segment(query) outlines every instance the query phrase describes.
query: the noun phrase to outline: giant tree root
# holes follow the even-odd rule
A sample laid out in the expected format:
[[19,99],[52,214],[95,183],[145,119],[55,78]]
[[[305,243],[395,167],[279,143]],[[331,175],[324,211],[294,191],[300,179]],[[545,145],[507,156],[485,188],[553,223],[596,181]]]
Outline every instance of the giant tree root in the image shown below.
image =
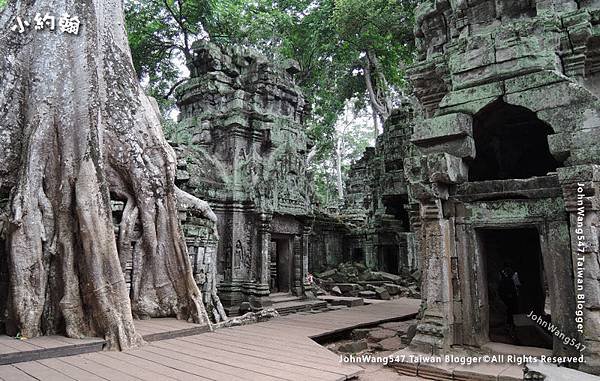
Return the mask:
[[[9,292],[7,329],[9,333],[30,337],[46,334],[63,333],[71,337],[103,335],[112,349],[124,349],[140,345],[143,341],[133,325],[133,316],[150,317],[174,316],[203,324],[210,324],[199,290],[194,282],[177,213],[176,197],[203,205],[176,189],[174,182],[176,157],[163,136],[158,116],[136,79],[126,38],[121,0],[12,0],[0,14],[0,123],[0,193],[10,193],[9,225],[6,234],[8,244]],[[22,34],[10,30],[18,15],[25,21],[45,13],[77,15],[81,23],[78,35],[29,28]],[[132,287],[131,298],[127,291],[118,252],[134,250],[143,274]],[[117,241],[113,230],[110,202],[111,196],[126,202],[123,230]],[[133,248],[129,239],[137,222],[141,232],[140,244]],[[210,208],[204,208],[206,216],[212,219]]]

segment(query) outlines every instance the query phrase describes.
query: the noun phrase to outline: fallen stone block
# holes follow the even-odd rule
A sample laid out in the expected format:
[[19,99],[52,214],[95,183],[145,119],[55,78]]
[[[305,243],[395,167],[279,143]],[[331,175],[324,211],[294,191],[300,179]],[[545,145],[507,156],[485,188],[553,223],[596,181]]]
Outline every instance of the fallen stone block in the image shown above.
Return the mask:
[[352,330],[352,331],[351,335],[353,340],[357,340],[366,339],[371,329],[363,328],[359,328]]
[[375,291],[377,295],[378,298],[382,300],[389,300],[391,299],[390,295],[385,287],[377,287]]
[[370,342],[378,342],[384,339],[396,336],[396,332],[392,330],[379,328],[380,329],[375,329],[370,331],[366,339]]
[[332,287],[331,291],[330,291],[332,295],[341,296],[342,294],[342,293],[339,287],[337,286],[333,286],[335,287]]
[[397,295],[401,293],[402,287],[396,284],[390,283],[385,283],[384,286],[390,295]]
[[376,299],[377,297],[377,295],[375,291],[361,291],[357,294],[362,298],[372,299]]
[[354,283],[338,283],[337,285],[343,294],[344,293],[348,293],[352,291],[356,291],[359,289],[359,285]]
[[388,281],[395,283],[399,282],[401,279],[402,278],[398,275],[395,275],[390,273],[384,272],[375,272],[372,274],[377,274],[380,279]]
[[355,341],[348,343],[342,344],[338,347],[338,351],[342,352],[351,353],[357,353],[368,348],[367,342],[365,340],[361,340],[359,341]]
[[318,278],[320,278],[324,279],[328,278],[332,276],[338,272],[334,269],[332,269],[323,272],[319,274],[318,273]]
[[398,335],[402,335],[406,333],[411,325],[414,324],[410,321],[400,321],[398,322],[391,322],[380,324],[379,327],[395,331]]
[[396,336],[388,338],[382,340],[377,343],[380,351],[393,351],[401,349],[405,347],[406,345],[402,343],[400,337]]

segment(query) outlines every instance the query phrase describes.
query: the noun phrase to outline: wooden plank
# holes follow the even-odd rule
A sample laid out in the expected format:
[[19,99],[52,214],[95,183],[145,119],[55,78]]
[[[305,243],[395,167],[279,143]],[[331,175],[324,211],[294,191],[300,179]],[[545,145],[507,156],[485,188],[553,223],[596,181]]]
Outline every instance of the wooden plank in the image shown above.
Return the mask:
[[311,344],[304,339],[309,336],[306,334],[302,335],[294,334],[292,335],[281,330],[277,331],[272,329],[256,329],[240,331],[217,331],[218,334],[237,335],[242,335],[250,337],[254,337],[259,340],[263,338],[271,339],[275,339],[280,342],[285,339],[285,340],[288,345],[306,347],[313,344]]
[[87,371],[95,375],[97,375],[108,380],[121,381],[133,381],[140,379],[122,372],[100,364],[96,362],[89,358],[84,357],[85,355],[80,355],[78,356],[66,357],[58,359],[61,361]]
[[37,380],[31,376],[17,368],[12,365],[0,365],[0,378],[4,381],[22,381]]
[[[255,381],[266,379],[277,380],[262,374],[261,374],[226,365],[221,364],[211,361],[201,359],[191,356],[185,349],[171,343],[161,342],[154,346],[145,349],[154,353],[170,358],[184,361],[201,367],[200,374],[204,375],[212,379],[221,380],[229,380],[233,378],[240,380]],[[209,372],[205,371],[209,368]]]
[[38,343],[41,345],[47,345],[48,349],[41,346],[23,346],[23,350],[13,352],[0,355],[0,365],[32,361],[43,359],[77,355],[80,354],[101,351],[104,344],[103,340],[86,341],[80,344],[65,344],[61,346],[53,346],[58,342],[54,339],[39,338]]
[[199,365],[207,366],[215,370],[221,371],[227,374],[233,375],[236,379],[257,381],[270,380],[274,381],[279,379],[267,375],[249,370],[236,366],[222,364],[212,360],[208,360],[193,356],[190,350],[181,346],[175,341],[171,342],[161,341],[162,342],[152,343],[156,350],[164,349],[169,350],[169,356],[173,355]]
[[45,359],[37,361],[37,362],[57,371],[58,372],[72,378],[76,380],[85,381],[105,381],[105,379],[95,375],[89,372],[66,363],[57,359]]
[[[283,380],[288,380],[292,381],[301,380],[306,380],[306,377],[293,372],[289,372],[287,369],[280,367],[273,367],[268,364],[257,362],[255,358],[249,358],[245,356],[234,356],[230,353],[225,353],[222,351],[217,351],[205,349],[198,345],[183,341],[183,339],[173,339],[166,342],[176,344],[182,348],[183,353],[188,353],[192,356],[222,364],[241,368],[241,373],[245,370],[252,371]],[[157,344],[164,344],[162,342]]]
[[[313,346],[297,347],[292,347],[286,344],[286,348],[301,356],[317,361],[321,360],[330,362],[331,358],[336,358],[339,357],[332,352],[328,354],[320,352],[316,353]],[[215,338],[231,345],[238,345],[250,349],[257,347],[257,340],[253,338],[249,338],[244,335],[233,336],[225,335],[216,335]],[[268,341],[263,339],[264,340],[260,340],[260,344],[259,348],[266,350],[280,351],[281,342]]]
[[[305,356],[300,356],[294,351],[289,351],[283,344],[279,351],[265,351],[260,344],[253,348],[244,348],[239,345],[234,345],[223,343],[210,339],[204,339],[202,343],[205,347],[228,350],[240,354],[253,355],[258,358],[262,358],[276,361],[282,364],[288,364],[302,366],[302,367],[331,373],[339,375],[347,376],[349,368],[344,369],[337,361],[321,361],[317,359],[309,359]],[[329,352],[327,349],[323,348],[317,353]],[[355,368],[355,372],[360,372]]]
[[163,355],[165,354],[155,353],[150,350],[143,349],[143,350],[130,351],[128,354],[154,362],[189,374],[192,380],[203,380],[226,381],[231,379],[231,376],[214,371],[209,368],[203,367],[174,358]]
[[1,343],[7,347],[12,348],[16,351],[33,351],[37,350],[42,349],[41,347],[37,346],[29,341],[30,340],[22,340],[11,338],[6,339],[7,337],[8,336],[4,336],[5,340],[1,341],[3,342]]
[[87,355],[90,359],[97,363],[113,369],[115,369],[132,376],[146,380],[154,380],[159,379],[167,381],[175,379],[166,376],[160,373],[158,373],[147,367],[133,367],[128,363],[119,358],[104,356],[100,353],[94,353],[96,354]]
[[37,362],[26,362],[12,365],[33,377],[40,380],[49,381],[56,381],[73,380],[73,379],[57,371]]
[[282,334],[284,334],[287,336],[306,337],[310,332],[322,332],[323,329],[313,330],[306,328],[301,328],[287,325],[283,324],[279,325],[267,324],[256,324],[252,325],[248,325],[237,329],[232,329],[232,331],[244,332],[247,331],[253,331],[274,330],[280,330]]
[[117,358],[134,366],[146,368],[163,376],[174,377],[178,380],[197,380],[197,376],[195,376],[177,369],[153,362],[146,359],[131,355],[131,352],[120,352],[122,353],[108,352],[102,353],[102,355]]
[[216,353],[230,356],[236,360],[245,359],[249,361],[253,361],[258,362],[262,365],[274,369],[284,369],[291,374],[295,374],[300,376],[304,376],[309,379],[345,379],[345,377],[336,377],[337,374],[323,370],[316,370],[303,365],[299,365],[275,361],[259,354],[241,350],[236,348],[222,349],[211,347],[210,349],[205,345],[192,341],[187,341],[190,339],[186,337],[177,340],[190,342],[192,344],[196,344],[197,350],[211,353]]

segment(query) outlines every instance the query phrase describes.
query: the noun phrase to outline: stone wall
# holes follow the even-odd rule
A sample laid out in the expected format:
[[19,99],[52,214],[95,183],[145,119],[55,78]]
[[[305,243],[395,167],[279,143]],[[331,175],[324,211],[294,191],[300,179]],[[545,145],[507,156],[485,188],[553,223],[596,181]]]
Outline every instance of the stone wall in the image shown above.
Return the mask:
[[[411,141],[416,147],[403,162],[411,202],[418,205],[416,232],[423,272],[422,288],[424,315],[411,346],[429,353],[443,352],[456,345],[481,346],[493,339],[492,331],[494,272],[485,266],[494,266],[486,256],[491,245],[508,244],[498,240],[490,243],[488,236],[506,234],[512,230],[535,232],[552,323],[568,336],[586,345],[584,370],[600,374],[600,274],[596,265],[598,261],[598,172],[600,168],[600,130],[598,81],[599,11],[593,2],[549,0],[512,2],[484,0],[473,2],[428,1],[419,6],[416,13],[417,62],[408,72],[426,119],[416,122]],[[574,230],[578,222],[582,223],[586,239],[584,254],[586,264],[582,284],[585,294],[583,327],[578,327],[576,319],[577,235]],[[578,351],[555,338],[552,347],[555,354],[574,354]],[[583,221],[577,221],[577,206],[585,206]]]

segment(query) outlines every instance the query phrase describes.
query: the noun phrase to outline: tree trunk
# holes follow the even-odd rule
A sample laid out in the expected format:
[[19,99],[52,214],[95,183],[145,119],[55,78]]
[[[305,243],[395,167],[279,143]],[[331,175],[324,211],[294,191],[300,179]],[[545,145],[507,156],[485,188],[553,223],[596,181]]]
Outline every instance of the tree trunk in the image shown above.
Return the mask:
[[[164,138],[158,116],[136,79],[124,26],[122,0],[12,0],[0,15],[0,98],[0,194],[10,194],[8,241],[9,294],[7,332],[27,337],[64,332],[70,337],[103,335],[113,350],[139,346],[143,340],[135,331],[132,316],[147,317],[175,316],[204,324],[210,324],[198,289],[194,282],[178,217],[175,181],[176,156]],[[144,278],[132,289],[130,302],[118,255],[135,250]],[[58,31],[58,18],[65,13],[79,17],[81,24],[78,36]],[[110,197],[126,202],[118,240],[114,235]],[[56,30],[35,30],[33,20],[36,13],[56,15]],[[17,16],[33,24],[22,34],[10,30]],[[187,194],[185,202],[194,204],[214,221],[214,215],[204,203]],[[132,248],[131,239],[136,223],[141,234],[140,244]]]
[[[381,70],[379,62],[375,54],[367,51],[364,69],[364,74],[365,84],[371,105],[374,117],[374,134],[376,139],[379,133],[378,122],[375,116],[376,115],[383,126],[388,117],[390,116],[392,108],[392,104],[387,93],[388,91],[388,85]],[[374,84],[373,75],[376,79]]]
[[344,198],[344,186],[342,172],[342,137],[338,136],[336,143],[336,148],[335,152],[336,152],[335,160],[336,182],[337,193],[338,201],[338,208],[342,207],[343,202]]

